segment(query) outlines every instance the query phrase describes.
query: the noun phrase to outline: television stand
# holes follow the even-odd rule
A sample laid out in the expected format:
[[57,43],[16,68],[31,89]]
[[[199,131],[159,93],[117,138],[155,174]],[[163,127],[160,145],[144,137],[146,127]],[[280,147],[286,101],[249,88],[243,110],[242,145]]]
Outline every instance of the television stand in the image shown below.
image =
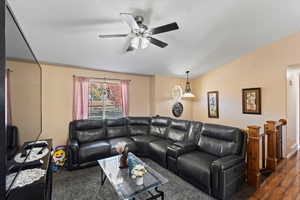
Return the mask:
[[[52,175],[51,162],[52,156],[51,158],[52,144],[52,139],[46,139],[46,140],[48,144],[46,148],[49,150],[47,154],[41,159],[43,163],[39,164],[38,165],[39,159],[35,164],[35,169],[41,169],[46,171],[45,175],[43,176],[38,180],[30,184],[26,185],[22,187],[17,187],[13,189],[10,190],[7,195],[7,200],[21,200],[28,199],[47,200],[51,200],[52,190]],[[27,163],[25,163],[21,170],[25,169],[26,167]],[[33,166],[27,166],[27,167],[31,168]],[[26,144],[25,142],[24,146],[25,148]]]

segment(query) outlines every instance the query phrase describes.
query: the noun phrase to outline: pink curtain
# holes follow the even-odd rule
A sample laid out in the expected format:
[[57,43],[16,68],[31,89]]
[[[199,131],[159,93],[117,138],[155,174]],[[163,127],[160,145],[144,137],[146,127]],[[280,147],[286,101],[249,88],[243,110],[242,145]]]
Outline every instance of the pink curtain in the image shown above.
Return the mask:
[[5,99],[6,97],[5,101],[6,115],[6,124],[11,125],[12,123],[12,116],[11,103],[11,99],[10,82],[10,72],[8,69],[5,74]]
[[73,119],[75,120],[88,119],[88,98],[89,82],[88,78],[74,76],[73,81],[73,85],[74,89],[73,94]]
[[122,102],[122,107],[124,116],[128,116],[129,114],[129,82],[131,81],[127,80],[121,80],[121,86]]

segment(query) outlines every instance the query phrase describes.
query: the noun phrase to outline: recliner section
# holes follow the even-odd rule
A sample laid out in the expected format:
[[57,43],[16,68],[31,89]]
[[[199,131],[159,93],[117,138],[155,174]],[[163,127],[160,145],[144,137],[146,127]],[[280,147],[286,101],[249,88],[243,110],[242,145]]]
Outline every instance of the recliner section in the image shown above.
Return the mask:
[[[157,136],[161,139],[150,142],[149,147],[149,154],[150,158],[154,160],[166,168],[167,168],[167,154],[168,146],[169,146],[176,142],[184,141],[184,140],[187,135],[188,130],[189,126],[189,121],[172,119],[172,120],[169,118],[156,117],[152,118],[151,124],[150,135]],[[159,129],[160,133],[161,134],[157,134],[157,133]]]
[[184,179],[198,187],[205,192],[219,199],[229,199],[232,194],[237,190],[244,180],[245,164],[245,152],[246,136],[237,128],[213,124],[208,124],[195,121],[180,120],[157,116],[155,117],[130,117],[118,119],[96,120],[78,120],[70,122],[68,146],[67,152],[68,158],[68,168],[71,169],[79,168],[86,165],[95,164],[97,160],[117,154],[116,149],[116,145],[120,142],[125,142],[128,146],[130,151],[140,156],[148,157],[177,174]]

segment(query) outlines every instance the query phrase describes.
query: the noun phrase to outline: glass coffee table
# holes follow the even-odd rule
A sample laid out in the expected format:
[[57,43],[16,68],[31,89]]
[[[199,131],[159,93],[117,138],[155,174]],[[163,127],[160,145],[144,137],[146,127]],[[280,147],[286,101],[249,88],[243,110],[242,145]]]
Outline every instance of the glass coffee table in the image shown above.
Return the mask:
[[135,179],[131,178],[128,168],[124,169],[119,169],[119,162],[121,155],[119,155],[99,160],[97,161],[100,166],[101,170],[101,187],[105,182],[107,178],[117,193],[121,200],[135,200],[140,194],[148,192],[150,197],[146,199],[149,200],[159,199],[164,200],[164,192],[159,190],[160,186],[168,182],[168,180],[161,175],[156,171],[150,167],[132,153],[129,153],[128,156],[135,164],[142,164],[148,172],[144,176],[144,184],[138,186]]

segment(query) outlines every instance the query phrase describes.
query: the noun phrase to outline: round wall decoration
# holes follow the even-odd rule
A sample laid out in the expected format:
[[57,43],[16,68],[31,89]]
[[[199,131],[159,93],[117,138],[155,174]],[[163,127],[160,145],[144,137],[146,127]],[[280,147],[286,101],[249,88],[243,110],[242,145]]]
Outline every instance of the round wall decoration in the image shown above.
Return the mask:
[[183,94],[183,93],[182,89],[180,85],[175,85],[172,89],[172,98],[177,101],[180,100]]
[[182,115],[183,111],[183,104],[179,102],[177,102],[173,105],[172,110],[172,112],[175,117],[180,117]]

